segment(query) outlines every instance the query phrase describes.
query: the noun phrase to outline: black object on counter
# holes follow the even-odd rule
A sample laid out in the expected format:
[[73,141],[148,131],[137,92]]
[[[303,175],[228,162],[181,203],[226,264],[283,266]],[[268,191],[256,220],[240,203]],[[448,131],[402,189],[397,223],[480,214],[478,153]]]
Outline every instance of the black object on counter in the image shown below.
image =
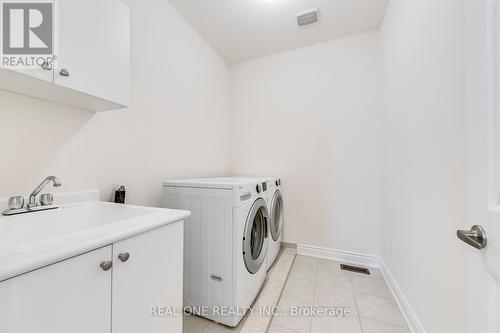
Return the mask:
[[126,191],[124,186],[122,184],[116,191],[115,189],[115,193],[114,202],[117,203],[123,204],[125,203]]

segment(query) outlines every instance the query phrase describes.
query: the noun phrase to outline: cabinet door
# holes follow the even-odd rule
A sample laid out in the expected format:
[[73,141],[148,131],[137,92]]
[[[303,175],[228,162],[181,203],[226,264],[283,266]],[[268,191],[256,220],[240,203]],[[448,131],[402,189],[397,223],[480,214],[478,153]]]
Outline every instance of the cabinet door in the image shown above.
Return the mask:
[[[156,317],[152,315],[151,308],[156,306],[163,307],[175,307],[178,311],[182,311],[183,276],[183,222],[177,222],[120,242],[113,245],[113,298],[112,305],[113,333],[135,333],[139,332],[158,333],[182,333],[182,316],[166,316]],[[128,261],[122,262],[119,258],[119,254],[129,254]]]
[[[37,63],[39,64],[32,67],[24,69],[22,68],[18,68],[6,69],[13,72],[28,76],[30,76],[39,80],[48,82],[53,83],[53,67],[46,67],[46,69],[42,68],[41,63]],[[54,18],[55,11],[54,0],[47,0],[43,3],[52,3],[52,14]],[[55,19],[52,25],[52,34],[54,37],[55,31]],[[7,80],[12,80],[12,76],[8,76]],[[34,55],[27,54],[26,57],[30,57]],[[54,47],[54,43],[52,43],[52,47]],[[18,78],[15,75],[14,78]]]
[[[119,0],[56,0],[56,7],[58,11],[58,39],[56,48],[57,64],[54,74],[54,83],[59,85],[126,106],[129,102],[129,8]],[[63,75],[65,69],[67,76]]]
[[0,282],[0,333],[32,333],[36,332],[45,333],[109,333],[111,329],[111,271],[104,272],[100,267],[100,262],[111,259],[111,245],[34,271],[5,281]]

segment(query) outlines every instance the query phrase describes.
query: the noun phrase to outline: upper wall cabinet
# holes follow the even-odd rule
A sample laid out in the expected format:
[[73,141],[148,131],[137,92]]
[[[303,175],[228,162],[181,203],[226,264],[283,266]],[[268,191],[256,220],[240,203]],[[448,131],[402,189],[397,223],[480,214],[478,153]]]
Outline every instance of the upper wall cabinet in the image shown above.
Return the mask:
[[[129,105],[130,65],[129,55],[130,51],[129,8],[119,0],[54,0],[52,8],[53,20],[53,53],[56,58],[53,64],[39,63],[29,69],[4,69],[0,71],[0,89],[79,108],[95,112],[122,108]],[[36,35],[36,30],[31,29],[29,38],[33,38],[32,30]]]
[[95,96],[124,105],[129,104],[129,9],[119,0],[58,0],[59,35],[57,55],[58,68],[53,75],[55,84],[82,92],[89,95]]

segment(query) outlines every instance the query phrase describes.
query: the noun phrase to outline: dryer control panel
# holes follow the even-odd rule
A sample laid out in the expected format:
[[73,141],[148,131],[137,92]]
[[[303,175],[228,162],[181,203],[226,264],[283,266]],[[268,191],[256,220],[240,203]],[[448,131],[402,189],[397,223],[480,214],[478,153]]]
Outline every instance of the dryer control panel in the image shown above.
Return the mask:
[[239,185],[233,192],[235,203],[241,204],[246,203],[251,200],[255,200],[257,197],[261,197],[267,192],[269,188],[266,182],[257,182],[255,183],[251,183],[243,185]]

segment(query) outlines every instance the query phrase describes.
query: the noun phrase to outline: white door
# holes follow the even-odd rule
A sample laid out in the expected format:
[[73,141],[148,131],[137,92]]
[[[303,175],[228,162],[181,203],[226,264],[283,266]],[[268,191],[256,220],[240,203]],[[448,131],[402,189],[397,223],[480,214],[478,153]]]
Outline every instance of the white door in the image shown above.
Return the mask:
[[111,329],[111,270],[105,271],[100,267],[101,262],[109,261],[111,257],[111,246],[108,246],[13,278],[0,283],[0,333],[32,333],[36,332],[45,333],[109,333]]
[[466,55],[467,79],[466,94],[467,104],[466,123],[468,136],[467,147],[469,190],[468,198],[470,226],[479,225],[486,232],[482,240],[479,236],[481,230],[478,226],[468,234],[466,230],[457,232],[458,237],[472,245],[469,251],[476,251],[484,264],[484,273],[479,269],[470,272],[476,284],[471,297],[479,296],[483,304],[487,304],[489,323],[484,323],[490,333],[500,332],[500,0],[467,0],[466,15],[467,20]]
[[182,333],[182,315],[172,315],[174,308],[182,313],[183,275],[183,222],[177,222],[117,243],[113,245],[113,278],[112,315],[113,321],[112,328],[114,333],[136,333],[140,332],[157,333]]
[[54,72],[54,83],[66,87],[94,96],[126,106],[129,102],[129,9],[121,0],[56,0],[58,15],[58,34],[57,46],[55,50],[57,57],[57,67]]

